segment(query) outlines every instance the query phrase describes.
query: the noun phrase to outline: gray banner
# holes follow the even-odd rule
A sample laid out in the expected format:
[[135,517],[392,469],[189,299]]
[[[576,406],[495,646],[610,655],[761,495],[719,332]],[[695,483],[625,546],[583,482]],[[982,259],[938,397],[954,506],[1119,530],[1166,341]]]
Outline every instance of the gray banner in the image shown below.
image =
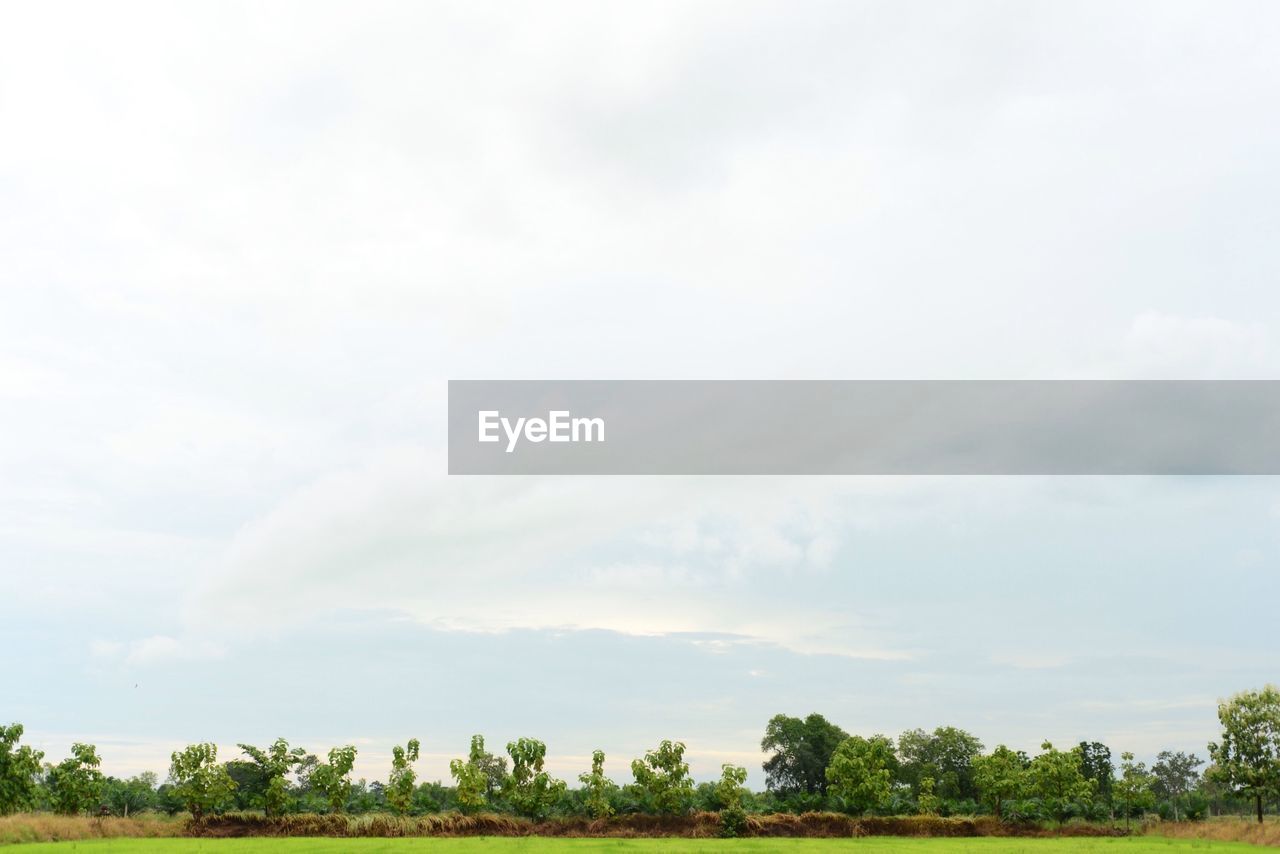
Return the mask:
[[449,381],[449,474],[975,474],[998,475],[1051,474],[1280,474],[1280,381]]

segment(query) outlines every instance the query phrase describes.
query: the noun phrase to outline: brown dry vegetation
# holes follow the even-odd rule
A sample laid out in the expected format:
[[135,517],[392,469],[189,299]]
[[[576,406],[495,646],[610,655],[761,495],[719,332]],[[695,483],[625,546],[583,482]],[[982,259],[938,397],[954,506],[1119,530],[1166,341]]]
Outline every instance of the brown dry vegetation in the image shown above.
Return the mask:
[[1154,824],[1149,830],[1150,834],[1183,839],[1193,839],[1229,842],[1243,842],[1257,845],[1280,846],[1280,819],[1270,816],[1261,824],[1251,818],[1223,817],[1200,822],[1167,822]]
[[93,818],[78,816],[65,816],[41,813],[0,816],[0,844],[57,841],[73,841],[102,838],[174,837],[182,835],[187,824],[184,820],[150,813],[128,818],[109,817]]

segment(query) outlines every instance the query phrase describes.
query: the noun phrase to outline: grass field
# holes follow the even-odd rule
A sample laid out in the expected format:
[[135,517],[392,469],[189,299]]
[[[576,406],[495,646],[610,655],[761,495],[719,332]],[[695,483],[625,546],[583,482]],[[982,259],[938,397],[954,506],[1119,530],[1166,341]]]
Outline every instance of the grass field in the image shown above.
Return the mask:
[[117,839],[4,846],[3,854],[60,854],[74,851],[83,854],[182,854],[199,851],[208,854],[401,854],[625,854],[647,852],[662,854],[725,854],[777,852],[799,854],[823,852],[855,852],[859,854],[1069,854],[1175,854],[1179,852],[1258,851],[1256,847],[1240,843],[1179,840],[1158,837],[1112,838],[1027,839],[1012,838],[918,839],[887,837],[852,839],[759,839],[725,840],[668,839],[560,839],[483,837],[479,838],[344,839],[321,838],[173,839]]

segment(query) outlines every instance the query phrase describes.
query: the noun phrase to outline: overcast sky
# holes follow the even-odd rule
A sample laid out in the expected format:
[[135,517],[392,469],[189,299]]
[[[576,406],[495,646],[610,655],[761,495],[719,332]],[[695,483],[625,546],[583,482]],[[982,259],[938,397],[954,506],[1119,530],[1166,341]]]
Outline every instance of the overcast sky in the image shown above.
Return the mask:
[[734,760],[762,786],[757,743],[771,714],[821,711],[854,733],[955,725],[1022,749],[1089,738],[1148,757],[1164,747],[1205,752],[1218,697],[1276,679],[1280,485],[1272,478],[450,478],[445,475],[445,382],[451,378],[1279,378],[1280,7],[1270,3],[1160,2],[462,4],[7,4],[0,19],[0,721],[19,720],[53,760],[74,740],[95,740],[110,774],[166,769],[169,750],[194,740],[267,742],[280,734],[315,751],[356,742],[363,776],[385,778],[391,744],[423,738],[425,777],[439,779],[477,731],[497,747],[522,734],[546,740],[555,772],[573,778],[602,747],[613,775],[660,738],[684,738],[700,778]]

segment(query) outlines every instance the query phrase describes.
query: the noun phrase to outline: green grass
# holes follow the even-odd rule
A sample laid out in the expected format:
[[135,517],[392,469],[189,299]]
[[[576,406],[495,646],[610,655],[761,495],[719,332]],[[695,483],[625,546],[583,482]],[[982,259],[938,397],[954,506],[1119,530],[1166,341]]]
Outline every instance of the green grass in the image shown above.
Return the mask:
[[863,854],[1064,854],[1077,851],[1086,854],[1177,854],[1181,851],[1209,852],[1260,849],[1245,844],[1168,839],[1159,837],[1026,839],[1012,838],[918,839],[875,837],[856,839],[767,839],[719,840],[672,839],[568,839],[484,837],[480,838],[411,838],[407,839],[331,838],[160,839],[117,839],[4,846],[3,854],[60,854],[73,851],[91,854],[181,854],[192,851],[208,854],[326,854],[405,854],[410,851],[425,854],[628,854],[632,852],[659,852],[663,854],[716,854],[720,852],[792,852],[799,854],[830,851]]

